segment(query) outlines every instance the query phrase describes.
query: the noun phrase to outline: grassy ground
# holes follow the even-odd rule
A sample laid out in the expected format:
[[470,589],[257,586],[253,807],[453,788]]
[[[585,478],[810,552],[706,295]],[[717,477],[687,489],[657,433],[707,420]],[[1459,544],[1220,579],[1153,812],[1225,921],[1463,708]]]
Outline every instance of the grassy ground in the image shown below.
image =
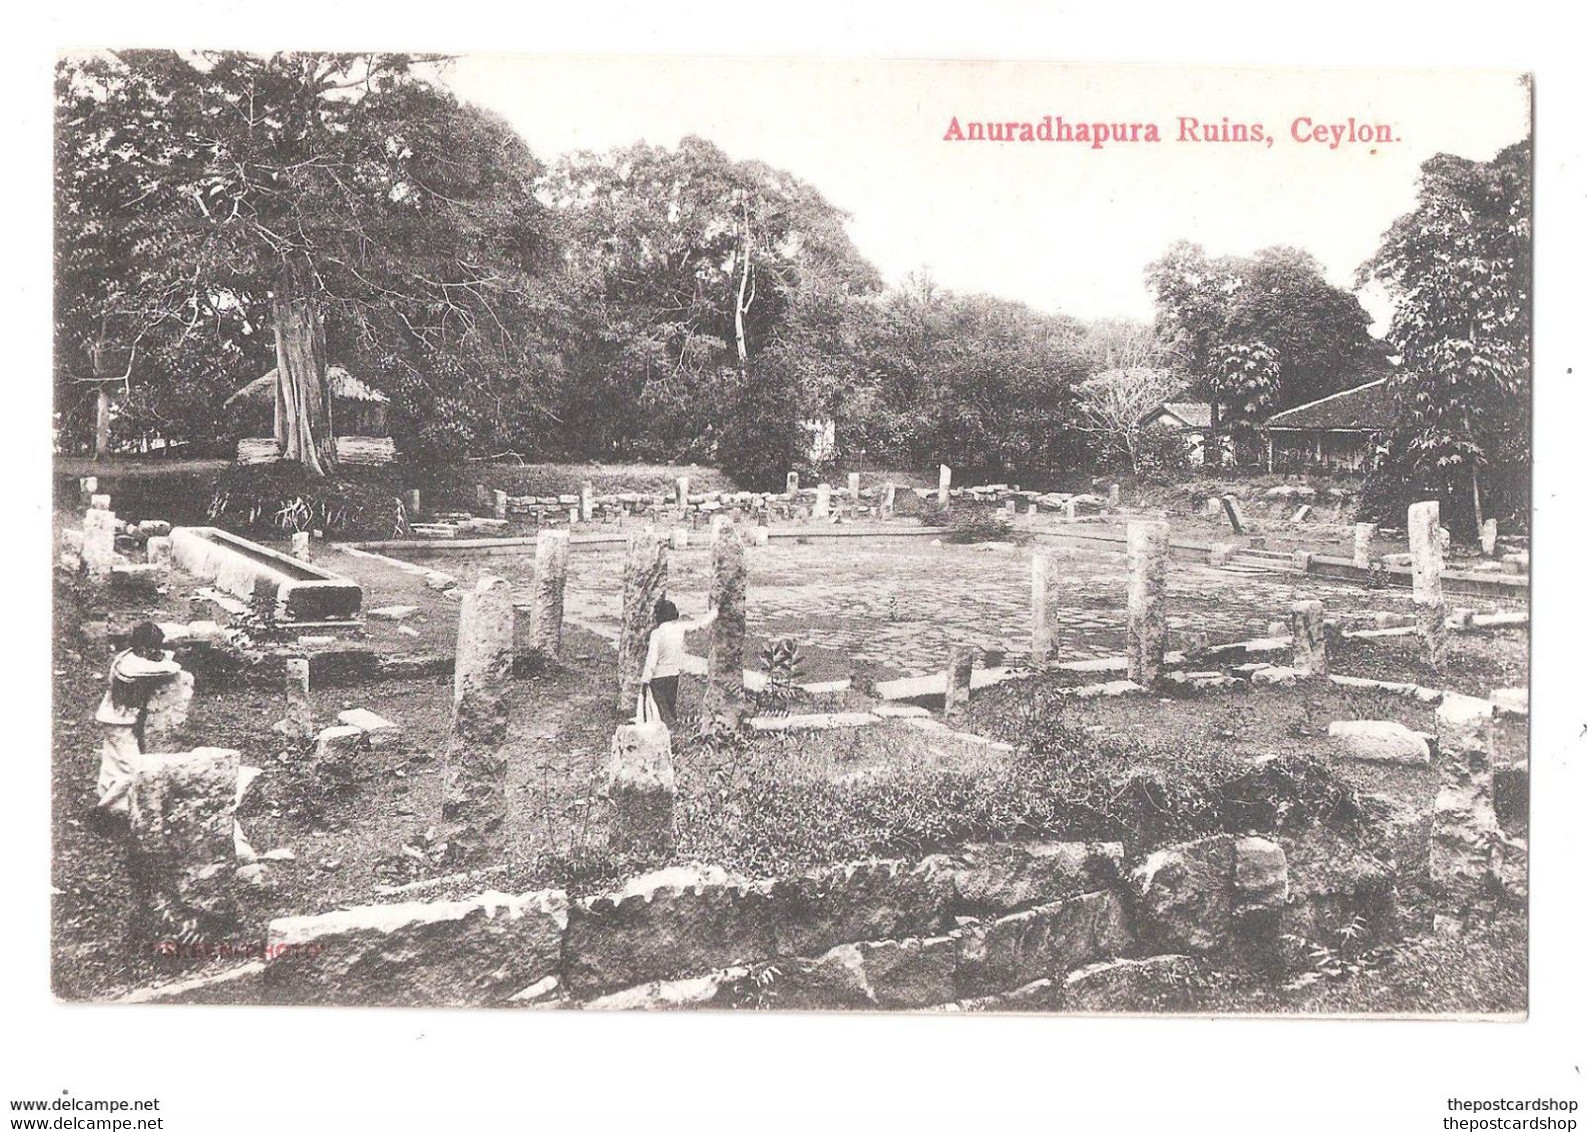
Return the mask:
[[1529,676],[1529,635],[1525,629],[1508,629],[1491,632],[1451,634],[1446,655],[1437,670],[1432,667],[1421,639],[1415,635],[1343,640],[1331,656],[1331,671],[1346,675],[1417,684],[1485,697],[1498,687],[1527,687]]

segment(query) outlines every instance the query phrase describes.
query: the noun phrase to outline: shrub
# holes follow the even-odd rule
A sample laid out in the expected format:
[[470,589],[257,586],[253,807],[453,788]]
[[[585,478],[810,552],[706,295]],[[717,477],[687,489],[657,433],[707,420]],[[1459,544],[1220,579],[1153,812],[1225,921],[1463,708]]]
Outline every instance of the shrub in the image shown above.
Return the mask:
[[375,539],[397,537],[407,532],[407,516],[389,473],[361,473],[357,479],[313,477],[300,463],[282,461],[268,464],[240,465],[229,468],[216,479],[207,516],[216,524],[239,533],[275,535],[313,529],[323,530],[327,536]]

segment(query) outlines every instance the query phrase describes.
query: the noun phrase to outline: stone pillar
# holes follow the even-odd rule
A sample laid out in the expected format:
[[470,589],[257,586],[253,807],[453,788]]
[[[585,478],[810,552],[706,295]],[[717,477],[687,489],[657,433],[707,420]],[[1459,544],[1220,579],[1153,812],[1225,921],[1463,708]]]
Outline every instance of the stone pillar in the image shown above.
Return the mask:
[[101,508],[94,508],[84,513],[82,563],[90,579],[94,581],[108,581],[115,559],[114,543],[116,518],[114,512]]
[[537,534],[533,593],[530,614],[530,646],[545,657],[553,659],[559,654],[562,632],[567,566],[570,543],[569,534],[565,531],[544,530]]
[[1497,523],[1495,519],[1488,519],[1483,522],[1480,532],[1480,540],[1482,552],[1486,557],[1495,557],[1497,550]]
[[80,489],[80,501],[86,506],[98,491],[98,481],[96,476],[80,477],[79,483]]
[[418,514],[421,510],[421,493],[419,489],[409,489],[406,494],[406,502],[408,511],[413,514]]
[[616,852],[670,851],[676,844],[674,813],[676,789],[669,730],[663,723],[619,725],[612,739],[605,787],[610,806],[610,845]]
[[799,491],[799,474],[795,471],[791,471],[787,473],[785,486],[787,495],[793,500],[797,499]]
[[674,527],[670,533],[670,545],[672,550],[681,550],[687,548],[689,531],[686,527]]
[[133,758],[129,794],[129,855],[136,899],[146,908],[163,902],[176,922],[191,916],[229,918],[234,909],[228,890],[236,860],[234,836],[240,765],[238,750],[202,748],[186,753],[144,753]]
[[896,496],[896,487],[893,482],[889,481],[884,484],[882,491],[880,507],[880,517],[883,521],[892,519],[894,513]]
[[492,494],[492,514],[495,519],[504,520],[508,517],[508,493],[503,490],[494,490]]
[[462,597],[459,618],[452,726],[446,749],[441,831],[451,860],[465,863],[479,860],[498,847],[507,815],[507,765],[504,749],[506,734],[505,689],[512,668],[515,612],[510,584],[502,578],[485,573]]
[[1057,650],[1059,627],[1060,590],[1059,586],[1060,560],[1057,555],[1038,551],[1032,556],[1032,665],[1038,668],[1046,665],[1053,657]]
[[752,541],[754,546],[759,547],[764,547],[769,545],[769,528],[762,526],[757,526],[753,528],[753,536]]
[[310,661],[306,658],[295,657],[285,659],[286,687],[286,716],[274,726],[275,730],[295,739],[307,738],[315,733],[312,709],[309,698],[310,680]]
[[146,703],[144,729],[146,746],[159,746],[187,722],[195,689],[195,678],[192,672],[182,670],[160,681]]
[[688,475],[677,477],[676,486],[676,497],[677,505],[681,508],[687,508],[689,501],[689,492],[690,480]]
[[668,583],[668,560],[666,548],[652,527],[646,526],[631,533],[628,538],[623,576],[622,622],[618,650],[618,696],[616,708],[623,716],[632,717],[636,705],[651,631],[654,627],[655,604],[665,595]]
[[1435,669],[1441,664],[1447,636],[1446,618],[1447,614],[1442,588],[1443,557],[1438,501],[1426,501],[1413,504],[1408,508],[1407,530],[1412,560],[1413,602],[1430,661]]
[[291,535],[290,553],[293,558],[306,562],[311,560],[310,537],[310,531],[298,531]]
[[1370,567],[1372,561],[1371,544],[1377,532],[1376,524],[1366,523],[1356,523],[1354,527],[1353,556],[1353,564],[1357,567],[1365,569]]
[[581,482],[580,489],[579,515],[581,520],[587,523],[593,521],[594,506],[593,481],[586,480]]
[[1491,755],[1493,740],[1493,706],[1490,701],[1446,692],[1437,710],[1436,725],[1439,790],[1434,807],[1429,860],[1431,885],[1445,908],[1458,914],[1484,902],[1503,841],[1494,809]]
[[111,510],[111,496],[107,494],[94,493],[90,495],[89,504],[90,510],[100,510],[107,511]]
[[1108,506],[1111,508],[1119,508],[1121,500],[1120,485],[1116,482],[1109,484],[1108,495]]
[[1126,554],[1127,574],[1127,679],[1149,689],[1158,679],[1164,653],[1166,630],[1166,575],[1169,550],[1169,525],[1165,522],[1132,522],[1127,525]]
[[1068,520],[1075,520],[1077,517],[1077,501],[1073,496],[1064,501],[1064,518]]
[[475,506],[482,508],[490,505],[491,501],[491,494],[483,483],[477,483],[475,489]]
[[848,487],[848,492],[852,503],[857,511],[860,499],[860,474],[850,472],[847,477]]
[[1326,677],[1328,673],[1328,645],[1323,602],[1316,600],[1294,603],[1291,608],[1291,631],[1293,638],[1293,666],[1298,677]]
[[946,464],[939,465],[939,477],[937,495],[938,505],[946,509],[949,505],[951,480],[951,470]]
[[163,570],[170,570],[173,565],[173,554],[170,536],[151,536],[145,546],[146,558],[147,563]]
[[957,645],[950,647],[948,652],[944,706],[944,719],[955,719],[962,714],[969,697],[976,650],[968,646]]
[[816,499],[812,515],[812,519],[827,519],[830,515],[830,486],[822,482],[816,489]]
[[738,526],[728,521],[713,532],[711,603],[718,613],[712,624],[708,656],[708,681],[703,714],[706,720],[726,717],[735,727],[743,715],[743,688],[744,644],[746,628],[747,562],[743,540]]

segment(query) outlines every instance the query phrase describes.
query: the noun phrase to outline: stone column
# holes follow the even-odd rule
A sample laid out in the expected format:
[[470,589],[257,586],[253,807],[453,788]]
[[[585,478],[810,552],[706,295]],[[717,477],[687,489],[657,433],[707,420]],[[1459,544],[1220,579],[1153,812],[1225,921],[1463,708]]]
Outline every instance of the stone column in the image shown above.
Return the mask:
[[1480,540],[1482,552],[1486,557],[1494,557],[1497,551],[1497,523],[1495,519],[1488,519],[1483,522],[1480,532]]
[[594,506],[593,481],[586,480],[581,482],[580,489],[579,516],[582,521],[587,523],[593,521]]
[[939,465],[939,478],[937,496],[939,506],[945,508],[949,506],[951,478],[951,470],[946,464]]
[[310,537],[310,531],[298,531],[291,535],[290,553],[293,558],[306,562],[311,560]]
[[791,471],[787,473],[785,486],[787,495],[793,500],[797,499],[799,491],[799,474],[795,471]]
[[559,652],[562,633],[566,579],[570,540],[567,531],[545,530],[537,534],[533,596],[530,614],[530,646],[544,657],[555,659]]
[[1117,482],[1109,484],[1108,493],[1108,507],[1115,508],[1119,507],[1121,501],[1120,486]]
[[312,709],[309,701],[310,679],[310,661],[306,658],[297,657],[285,659],[286,691],[286,713],[284,718],[274,725],[273,729],[294,739],[307,738],[315,733]]
[[1057,555],[1038,551],[1032,556],[1032,665],[1038,668],[1045,666],[1056,654],[1059,632],[1060,585],[1060,560]]
[[1372,561],[1371,544],[1377,532],[1376,524],[1366,523],[1356,523],[1354,527],[1353,556],[1353,564],[1357,567],[1365,569],[1370,567]]
[[170,570],[173,565],[173,552],[169,536],[151,536],[146,544],[145,550],[147,563],[163,570]]
[[1077,501],[1073,496],[1064,501],[1064,518],[1068,520],[1075,520],[1077,517]]
[[611,809],[610,844],[616,852],[670,851],[676,844],[674,813],[676,789],[669,730],[663,723],[619,725],[612,740],[605,788]]
[[503,490],[494,490],[492,494],[492,515],[495,519],[504,520],[508,517],[508,493]]
[[628,538],[623,576],[622,622],[618,652],[618,696],[616,708],[622,715],[631,717],[637,702],[650,633],[654,626],[654,606],[666,593],[669,575],[667,550],[653,528],[646,526],[631,533]]
[[961,716],[969,698],[975,655],[975,650],[967,645],[950,646],[948,653],[944,705],[944,718],[951,720]]
[[1502,839],[1494,810],[1491,756],[1493,741],[1493,707],[1490,701],[1446,692],[1437,710],[1436,724],[1439,788],[1433,812],[1429,861],[1431,885],[1446,909],[1459,914],[1485,901]]
[[747,588],[747,560],[739,526],[730,522],[722,524],[713,534],[711,601],[718,614],[712,624],[708,656],[708,683],[703,712],[705,719],[726,718],[736,727],[744,711],[743,678]]
[[111,511],[111,496],[107,494],[95,493],[90,496],[89,504],[90,510],[96,510]]
[[419,489],[409,489],[406,494],[406,502],[408,511],[413,514],[418,514],[421,510],[421,493]]
[[80,477],[79,483],[80,489],[80,500],[84,505],[88,504],[94,495],[98,493],[98,481],[96,476]]
[[860,500],[860,474],[850,472],[847,477],[848,487],[848,491],[851,502],[857,512]]
[[92,581],[108,581],[115,558],[114,542],[116,515],[104,508],[93,508],[86,512],[84,518],[82,560],[84,568]]
[[687,508],[689,501],[690,478],[685,475],[677,478],[676,485],[676,495],[677,505],[681,508]]
[[1128,578],[1127,585],[1127,679],[1149,689],[1158,679],[1164,653],[1166,630],[1166,574],[1169,549],[1169,525],[1164,522],[1132,522],[1127,525],[1126,553]]
[[446,749],[442,825],[450,859],[464,863],[479,860],[500,845],[507,814],[507,764],[504,749],[507,728],[504,695],[512,667],[515,612],[510,584],[502,578],[485,573],[462,597],[459,618],[452,726]]
[[884,484],[882,491],[880,509],[880,517],[883,521],[892,519],[894,513],[896,496],[896,487],[893,482],[889,481]]
[[816,489],[816,499],[812,515],[812,519],[827,519],[830,515],[830,486],[822,482]]
[[1328,673],[1328,644],[1326,631],[1324,605],[1320,600],[1297,602],[1291,606],[1291,631],[1293,638],[1293,666],[1298,677],[1326,677]]
[[1438,501],[1423,501],[1408,507],[1407,530],[1412,560],[1413,603],[1431,664],[1436,669],[1441,663],[1447,637],[1447,612],[1442,589],[1443,556]]
[[235,910],[229,891],[236,859],[234,835],[240,764],[238,750],[202,748],[182,753],[151,753],[134,756],[129,794],[129,853],[135,898],[145,907],[152,907],[161,897],[175,922],[197,915],[203,927],[215,927],[215,919],[229,919]]

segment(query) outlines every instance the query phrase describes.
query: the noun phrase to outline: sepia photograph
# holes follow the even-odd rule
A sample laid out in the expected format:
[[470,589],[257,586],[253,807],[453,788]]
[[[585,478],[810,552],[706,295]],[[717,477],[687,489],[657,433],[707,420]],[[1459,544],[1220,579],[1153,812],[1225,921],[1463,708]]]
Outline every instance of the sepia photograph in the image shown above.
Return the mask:
[[796,1011],[1526,1019],[1528,1012],[1532,446],[1533,80],[1524,72],[180,49],[68,50],[54,64],[51,992],[60,1003],[496,1008],[509,1011]]

